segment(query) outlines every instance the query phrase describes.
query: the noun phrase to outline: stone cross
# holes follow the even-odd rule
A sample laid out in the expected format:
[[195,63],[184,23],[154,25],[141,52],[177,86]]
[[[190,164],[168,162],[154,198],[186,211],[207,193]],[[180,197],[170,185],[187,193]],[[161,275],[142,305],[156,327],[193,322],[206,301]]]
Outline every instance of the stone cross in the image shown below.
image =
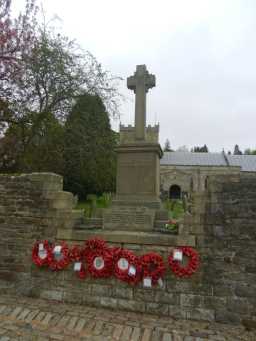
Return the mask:
[[136,140],[145,140],[146,116],[146,94],[149,89],[155,86],[155,75],[149,74],[146,68],[146,65],[137,65],[136,70],[133,76],[127,78],[127,88],[133,90],[136,95],[135,104],[135,136]]

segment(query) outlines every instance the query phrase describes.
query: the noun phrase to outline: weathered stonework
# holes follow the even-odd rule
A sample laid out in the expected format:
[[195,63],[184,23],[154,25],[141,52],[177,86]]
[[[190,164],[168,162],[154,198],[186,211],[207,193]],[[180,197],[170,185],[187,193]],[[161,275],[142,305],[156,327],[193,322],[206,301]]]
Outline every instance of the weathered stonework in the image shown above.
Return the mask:
[[182,229],[185,237],[161,234],[162,241],[155,239],[143,244],[139,238],[124,238],[121,243],[116,242],[112,231],[102,231],[111,245],[118,245],[131,250],[138,254],[154,251],[162,255],[166,261],[172,247],[194,240],[192,244],[199,253],[201,258],[200,270],[189,279],[178,279],[168,270],[165,276],[163,288],[144,289],[140,283],[137,287],[132,287],[113,278],[105,280],[87,278],[81,281],[76,277],[71,266],[66,270],[59,272],[53,272],[47,269],[40,269],[31,263],[31,249],[36,239],[48,239],[53,240],[66,239],[69,244],[82,243],[85,238],[97,235],[96,231],[84,229],[81,215],[72,210],[72,196],[62,191],[62,178],[53,174],[32,174],[18,176],[0,175],[0,230],[1,234],[0,249],[0,282],[1,292],[13,292],[61,301],[124,309],[135,311],[155,313],[172,316],[178,318],[235,323],[248,323],[256,318],[256,303],[255,299],[256,285],[256,256],[255,252],[256,242],[256,200],[256,184],[255,177],[243,175],[209,177],[209,185],[207,191],[192,195],[191,215],[186,214]]
[[149,89],[155,86],[155,76],[148,73],[145,65],[138,65],[133,76],[127,78],[127,87],[135,92],[135,126],[124,127],[120,125],[120,144],[116,149],[117,157],[116,196],[112,203],[112,207],[103,213],[103,228],[107,230],[146,231],[151,232],[154,230],[157,211],[161,208],[160,197],[160,185],[159,181],[160,177],[160,159],[162,156],[162,151],[158,141],[159,126],[151,127],[146,127],[146,95]]
[[[135,132],[135,127],[134,127],[130,125],[128,126],[120,125],[120,144],[127,144],[134,143],[135,139],[136,139]],[[158,143],[159,139],[159,125],[152,126],[150,125],[146,127],[145,134],[145,141],[151,143]]]

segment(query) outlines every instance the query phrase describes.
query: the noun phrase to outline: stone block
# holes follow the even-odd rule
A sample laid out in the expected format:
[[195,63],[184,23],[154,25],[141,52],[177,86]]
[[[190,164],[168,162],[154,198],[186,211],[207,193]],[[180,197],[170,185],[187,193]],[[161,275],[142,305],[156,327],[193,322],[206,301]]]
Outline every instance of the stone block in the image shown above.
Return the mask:
[[75,229],[58,229],[57,234],[57,238],[61,240],[70,240],[83,241],[88,239],[97,237],[103,239],[108,242],[113,243],[123,243],[145,245],[151,245],[168,246],[172,245],[175,246],[181,245],[194,246],[196,245],[196,241],[195,237],[190,235],[184,236],[172,235],[154,232],[116,231],[109,231],[102,229],[89,230]]
[[226,309],[227,305],[227,298],[225,297],[206,296],[203,296],[203,303],[204,307],[212,309],[221,308]]
[[161,303],[146,303],[146,312],[149,313],[153,314],[168,315],[169,313],[169,309],[168,302],[165,303],[167,304]]
[[186,311],[182,307],[174,305],[169,305],[169,316],[170,316],[175,319],[185,319],[186,317]]
[[101,296],[101,297],[104,296],[111,296],[111,287],[110,285],[98,284],[93,284],[91,288],[91,293],[92,295]]
[[195,307],[193,308],[203,307],[203,296],[199,295],[187,294],[180,294],[180,303],[182,307]]
[[256,290],[256,286],[253,282],[253,284],[246,283],[242,283],[238,282],[235,287],[234,291],[237,296],[242,297],[255,297]]
[[122,299],[118,299],[117,302],[117,307],[120,309],[137,312],[145,312],[146,308],[146,306],[145,302],[141,301],[128,300]]
[[234,312],[229,312],[225,310],[221,309],[217,309],[215,315],[216,315],[215,318],[216,322],[234,324],[239,324],[240,322],[240,318],[238,314]]
[[112,290],[112,293],[113,297],[127,299],[133,299],[133,289],[131,288],[119,287],[118,283],[116,287],[115,285]]
[[249,300],[245,298],[232,297],[227,299],[227,310],[234,313],[243,314],[247,314],[249,313],[251,309],[251,305]]
[[109,230],[115,230],[136,231],[149,231],[153,230],[153,226],[155,217],[155,211],[146,207],[131,207],[127,206],[125,207],[115,207],[108,209],[104,209],[103,220],[103,225],[104,229]]
[[32,182],[38,189],[38,190],[42,190],[47,192],[50,191],[61,191],[63,187],[63,180],[62,176],[52,173],[40,173],[42,172],[38,173],[24,174],[19,177],[23,177],[25,181],[26,179]]
[[151,200],[159,201],[159,190],[160,186],[159,181],[159,158],[161,157],[162,153],[160,145],[157,142],[156,144],[140,142],[139,143],[120,145],[117,149],[117,174],[116,187],[117,199],[124,200],[140,200],[144,201]]
[[100,303],[101,297],[92,295],[84,295],[81,297],[81,301],[83,304],[96,306],[100,306]]
[[190,309],[186,308],[186,318],[189,320],[198,320],[212,322],[215,320],[215,312],[214,310],[199,308]]
[[62,301],[63,299],[63,293],[62,291],[54,290],[42,290],[40,293],[40,297],[44,299],[54,300],[58,301]]
[[138,301],[147,302],[155,302],[156,291],[151,289],[146,290],[144,289],[139,289],[135,288],[134,291],[134,299]]
[[180,297],[180,295],[174,293],[170,293],[163,291],[157,291],[155,294],[155,302],[160,303],[165,303],[169,305],[179,305]]
[[65,290],[63,295],[63,299],[65,302],[79,304],[82,302],[82,298],[80,297],[84,294],[80,291],[78,291],[73,288],[69,290]]
[[46,198],[50,200],[50,202],[49,203],[51,208],[56,209],[69,209],[71,213],[73,206],[73,194],[69,192],[59,191],[53,191],[55,192],[51,192],[47,193]]
[[114,309],[117,308],[117,299],[115,298],[105,297],[101,297],[100,300],[100,304],[102,307]]

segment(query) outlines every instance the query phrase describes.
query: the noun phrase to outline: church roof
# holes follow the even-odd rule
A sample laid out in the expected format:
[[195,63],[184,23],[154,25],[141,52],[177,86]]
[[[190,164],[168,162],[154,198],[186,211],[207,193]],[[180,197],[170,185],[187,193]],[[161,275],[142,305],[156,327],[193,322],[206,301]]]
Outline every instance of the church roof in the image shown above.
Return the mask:
[[256,172],[256,155],[226,155],[227,158],[230,166],[241,166],[241,170],[243,171]]
[[240,166],[242,171],[256,172],[256,155],[229,155],[221,153],[195,153],[178,151],[176,152],[165,152],[160,162],[161,165],[199,166]]

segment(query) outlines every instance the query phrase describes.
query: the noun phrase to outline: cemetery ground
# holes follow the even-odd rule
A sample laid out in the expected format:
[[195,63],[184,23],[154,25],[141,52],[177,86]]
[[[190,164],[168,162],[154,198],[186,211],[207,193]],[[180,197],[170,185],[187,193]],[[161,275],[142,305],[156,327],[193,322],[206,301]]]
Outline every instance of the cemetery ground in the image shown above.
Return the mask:
[[73,341],[77,340],[100,341],[108,340],[135,341],[204,341],[208,340],[217,341],[222,341],[227,340],[234,341],[238,340],[251,341],[256,341],[256,332],[245,326],[232,326],[226,324],[181,320],[160,316],[141,313],[137,313],[84,306],[67,304],[60,302],[25,297],[2,295],[0,298],[0,341],[35,341],[66,340]]

